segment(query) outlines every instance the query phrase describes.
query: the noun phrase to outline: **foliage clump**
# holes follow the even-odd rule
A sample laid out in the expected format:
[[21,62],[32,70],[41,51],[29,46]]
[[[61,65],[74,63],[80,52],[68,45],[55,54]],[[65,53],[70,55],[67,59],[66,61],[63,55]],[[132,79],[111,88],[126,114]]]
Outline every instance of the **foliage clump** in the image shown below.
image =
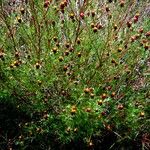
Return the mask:
[[[41,1],[35,1],[31,0],[25,5],[21,5],[13,12],[7,12],[1,3],[0,18],[0,32],[1,36],[0,43],[0,98],[3,102],[8,96],[7,103],[13,103],[19,111],[25,112],[31,119],[18,123],[19,130],[12,143],[20,148],[25,149],[34,143],[41,141],[45,148],[51,147],[52,142],[48,140],[48,137],[54,138],[61,143],[66,144],[75,141],[80,141],[85,142],[88,148],[94,148],[94,141],[95,137],[103,138],[105,132],[112,133],[117,136],[116,141],[119,143],[126,140],[133,140],[140,135],[148,137],[149,129],[149,117],[150,113],[149,108],[149,100],[150,96],[149,87],[149,76],[150,42],[150,22],[147,17],[142,16],[143,10],[146,6],[148,2],[141,5],[137,6],[136,2],[128,0],[100,2],[96,0],[93,2],[89,0],[85,1],[71,1],[67,0],[55,1],[51,0]],[[141,143],[149,145],[141,137]],[[10,143],[11,138],[5,141]]]

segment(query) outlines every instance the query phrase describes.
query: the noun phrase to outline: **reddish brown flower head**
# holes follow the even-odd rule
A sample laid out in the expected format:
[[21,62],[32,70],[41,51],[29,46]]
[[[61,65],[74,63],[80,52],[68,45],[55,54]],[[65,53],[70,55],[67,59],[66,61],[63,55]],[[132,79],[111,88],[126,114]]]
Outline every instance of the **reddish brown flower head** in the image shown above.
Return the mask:
[[80,16],[83,20],[84,18],[84,13],[82,12],[81,11]]
[[0,58],[3,58],[4,57],[4,53],[1,53],[0,51]]
[[92,111],[91,108],[88,107],[88,109],[87,107],[85,111],[90,113]]
[[100,115],[105,116],[106,114],[106,112],[104,111],[100,113],[102,114]]
[[65,5],[64,1],[63,3],[62,1],[60,4],[60,9],[64,9]]
[[109,12],[110,10],[110,9],[107,5],[105,9],[106,9],[106,12]]
[[97,103],[98,105],[102,105],[103,103],[102,99],[101,101],[100,99]]
[[147,37],[149,37],[150,35],[150,31],[149,31],[144,35]]
[[97,29],[102,29],[103,28],[102,24],[98,24],[96,25]]
[[48,7],[50,3],[48,0],[46,0],[44,3],[44,8],[48,8]]
[[145,50],[148,50],[149,48],[149,46],[147,44],[144,46]]
[[111,95],[111,97],[115,97],[116,93],[114,92],[112,92]]
[[141,33],[143,33],[143,28],[140,28],[138,32]]
[[120,7],[124,7],[125,3],[124,0],[121,0],[120,5]]
[[132,25],[132,22],[130,21],[127,22],[127,26],[129,29]]
[[68,2],[68,0],[64,0],[64,5],[67,6]]
[[78,52],[77,56],[80,57],[81,57],[81,52]]
[[92,17],[94,17],[96,13],[94,12],[96,11],[92,11],[91,13]]
[[94,28],[95,26],[95,24],[93,23],[91,23],[91,28]]
[[106,99],[107,98],[107,94],[105,93],[104,92],[101,96],[102,99]]
[[114,30],[117,30],[118,27],[116,23],[114,26]]
[[135,18],[139,18],[140,14],[138,13],[136,13],[135,16]]
[[35,65],[36,69],[39,69],[41,66],[39,62],[38,61]]
[[138,22],[138,17],[134,17],[133,19],[135,24],[136,23]]
[[95,33],[98,31],[97,27],[94,27],[93,30],[94,34]]
[[140,112],[140,117],[144,117],[145,115],[145,113],[144,112]]
[[65,65],[63,68],[64,71],[67,71],[68,69],[67,65],[66,67]]
[[17,57],[17,59],[20,55],[21,54],[17,51],[16,53],[15,51],[15,57]]
[[125,107],[121,104],[118,104],[117,108],[120,110],[121,110]]
[[89,88],[85,88],[84,91],[84,93],[90,93],[90,89]]

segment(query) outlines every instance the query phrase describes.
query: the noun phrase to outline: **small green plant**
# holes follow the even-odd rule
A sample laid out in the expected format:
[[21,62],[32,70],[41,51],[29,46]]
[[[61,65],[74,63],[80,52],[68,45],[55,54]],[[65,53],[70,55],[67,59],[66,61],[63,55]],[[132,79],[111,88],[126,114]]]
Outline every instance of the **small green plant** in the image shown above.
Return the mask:
[[[53,135],[60,143],[66,144],[75,141],[80,141],[84,142],[87,148],[94,148],[94,137],[103,137],[104,130],[117,136],[116,142],[121,143],[127,139],[132,140],[141,134],[149,133],[149,100],[150,96],[149,89],[149,70],[148,66],[150,54],[149,48],[150,44],[149,40],[150,36],[150,22],[147,17],[143,18],[142,13],[148,2],[137,8],[136,2],[128,0],[100,2],[96,0],[93,2],[89,0],[79,1],[71,1],[67,0],[55,1],[50,0],[42,1],[36,1],[30,0],[25,6],[17,8],[15,12],[8,14],[1,4],[0,17],[0,78],[0,96],[3,100],[6,94],[13,98],[17,109],[22,110],[30,116],[31,120],[19,123],[20,130],[13,143],[22,149],[29,148],[32,143],[35,150],[34,141],[41,141],[47,150],[53,142],[43,139]],[[35,149],[43,149],[39,147]]]

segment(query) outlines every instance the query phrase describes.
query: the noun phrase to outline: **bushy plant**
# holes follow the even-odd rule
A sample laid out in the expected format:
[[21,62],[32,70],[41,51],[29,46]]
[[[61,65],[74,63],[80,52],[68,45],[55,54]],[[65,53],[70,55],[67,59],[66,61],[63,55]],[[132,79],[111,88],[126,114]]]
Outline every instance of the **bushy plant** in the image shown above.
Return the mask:
[[[0,31],[1,35],[0,44],[0,95],[3,100],[6,94],[11,96],[18,110],[23,110],[30,116],[31,120],[19,123],[20,130],[19,134],[15,137],[14,143],[19,145],[23,149],[31,145],[33,141],[40,141],[46,145],[46,150],[52,143],[46,138],[52,135],[60,142],[64,144],[80,140],[86,143],[88,147],[93,148],[94,144],[93,138],[97,136],[102,138],[104,130],[116,134],[119,142],[129,139],[135,139],[138,135],[148,133],[149,131],[149,100],[150,96],[149,89],[149,66],[148,66],[150,55],[149,50],[150,26],[150,22],[147,17],[142,16],[143,10],[149,2],[137,7],[136,2],[128,0],[100,2],[96,0],[93,2],[89,0],[79,1],[72,1],[68,0],[58,1],[47,0],[43,2],[30,0],[25,6],[18,6],[14,13],[8,13],[1,4],[1,10]],[[38,149],[43,149],[39,146]]]

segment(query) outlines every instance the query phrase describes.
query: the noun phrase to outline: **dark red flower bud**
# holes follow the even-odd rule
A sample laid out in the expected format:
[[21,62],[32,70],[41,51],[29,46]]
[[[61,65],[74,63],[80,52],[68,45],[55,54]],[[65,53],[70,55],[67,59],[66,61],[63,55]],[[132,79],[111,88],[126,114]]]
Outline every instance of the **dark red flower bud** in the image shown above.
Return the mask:
[[44,4],[44,8],[47,8],[49,6],[50,2],[49,1],[45,1]]
[[84,13],[82,12],[81,11],[80,16],[83,20],[84,18]]

